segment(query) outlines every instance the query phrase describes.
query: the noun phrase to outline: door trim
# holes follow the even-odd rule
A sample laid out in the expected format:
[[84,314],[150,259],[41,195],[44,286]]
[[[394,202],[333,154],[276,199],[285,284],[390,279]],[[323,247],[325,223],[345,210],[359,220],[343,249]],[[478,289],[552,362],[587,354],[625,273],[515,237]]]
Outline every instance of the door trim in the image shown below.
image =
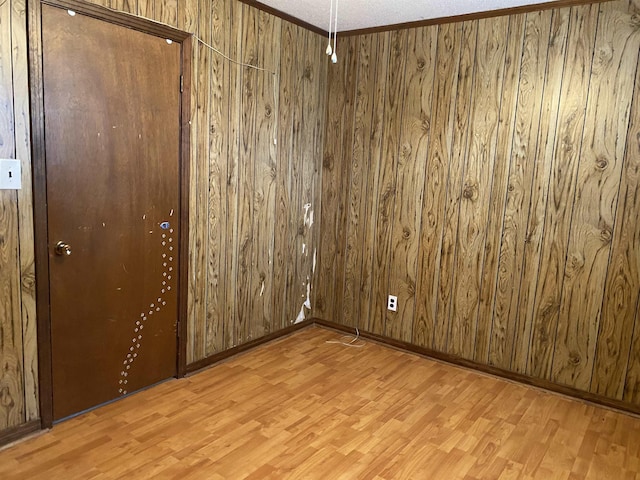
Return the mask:
[[191,62],[192,38],[191,34],[148,20],[76,0],[28,0],[28,55],[31,125],[31,146],[32,150],[36,296],[39,402],[41,428],[50,428],[53,424],[53,391],[48,240],[45,149],[45,129],[42,64],[42,42],[41,13],[43,4],[65,9],[70,9],[87,16],[170,40],[181,44],[181,66],[183,85],[181,96],[180,125],[179,194],[180,222],[178,292],[177,356],[176,361],[178,379],[186,374],[187,306],[188,283],[189,191],[190,129],[191,99]]

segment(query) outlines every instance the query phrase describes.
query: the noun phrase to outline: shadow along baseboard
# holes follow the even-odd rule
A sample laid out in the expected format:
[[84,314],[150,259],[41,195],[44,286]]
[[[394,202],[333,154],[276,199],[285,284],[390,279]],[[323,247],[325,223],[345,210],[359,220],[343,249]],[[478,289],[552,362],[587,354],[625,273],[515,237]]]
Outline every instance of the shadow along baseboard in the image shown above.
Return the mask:
[[[632,414],[640,415],[640,407],[616,400],[536,378],[481,364],[448,354],[428,349],[365,331],[359,331],[359,336],[383,345],[453,365],[473,370],[567,396],[580,400]],[[316,326],[350,334],[356,334],[355,328],[344,326],[327,320],[312,318],[227,350],[215,354],[190,364],[186,368],[186,374],[192,374],[230,358],[312,326]],[[20,439],[43,428],[39,419],[19,426],[8,429],[0,433],[0,447]]]
[[0,448],[11,443],[21,439],[33,433],[40,431],[42,428],[41,420],[37,419],[38,420],[33,420],[19,426],[10,428],[0,432]]
[[[626,413],[640,415],[640,406],[633,405],[622,401],[595,394],[545,380],[513,372],[488,365],[482,364],[459,357],[429,349],[405,342],[368,332],[359,330],[360,337],[377,342],[377,343],[428,358],[444,362],[452,365],[469,369],[526,385],[538,388],[602,406],[610,408]],[[313,318],[314,325],[350,334],[356,335],[356,329],[318,318]]]
[[191,374],[234,356],[270,342],[292,334],[298,331],[314,325],[314,320],[308,319],[301,322],[245,343],[232,348],[212,355],[187,365],[186,370],[187,375]]

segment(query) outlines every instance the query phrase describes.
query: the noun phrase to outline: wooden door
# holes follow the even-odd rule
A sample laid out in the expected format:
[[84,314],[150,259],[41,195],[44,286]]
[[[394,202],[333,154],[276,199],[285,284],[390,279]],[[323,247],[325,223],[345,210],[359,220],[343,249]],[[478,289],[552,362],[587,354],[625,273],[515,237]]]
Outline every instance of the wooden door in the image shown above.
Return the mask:
[[53,416],[55,421],[176,375],[178,305],[177,307],[180,134],[180,45],[158,37],[51,6],[42,5],[43,88],[44,104],[53,396]]

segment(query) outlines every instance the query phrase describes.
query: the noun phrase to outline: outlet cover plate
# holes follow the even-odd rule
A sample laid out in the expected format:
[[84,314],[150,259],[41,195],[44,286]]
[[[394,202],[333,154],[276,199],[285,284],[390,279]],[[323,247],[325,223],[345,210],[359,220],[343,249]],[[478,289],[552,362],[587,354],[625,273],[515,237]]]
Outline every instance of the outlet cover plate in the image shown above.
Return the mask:
[[12,189],[14,190],[21,189],[21,164],[20,160],[10,159],[0,159],[0,189]]
[[389,295],[388,298],[388,310],[393,311],[397,311],[397,296],[391,295]]

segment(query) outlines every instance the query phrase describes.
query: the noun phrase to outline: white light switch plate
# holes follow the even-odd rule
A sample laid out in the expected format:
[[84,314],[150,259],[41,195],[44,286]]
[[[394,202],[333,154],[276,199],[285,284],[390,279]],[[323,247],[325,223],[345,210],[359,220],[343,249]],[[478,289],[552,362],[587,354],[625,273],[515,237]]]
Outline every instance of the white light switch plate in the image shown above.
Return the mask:
[[21,189],[21,164],[20,160],[8,159],[0,159],[0,189]]

